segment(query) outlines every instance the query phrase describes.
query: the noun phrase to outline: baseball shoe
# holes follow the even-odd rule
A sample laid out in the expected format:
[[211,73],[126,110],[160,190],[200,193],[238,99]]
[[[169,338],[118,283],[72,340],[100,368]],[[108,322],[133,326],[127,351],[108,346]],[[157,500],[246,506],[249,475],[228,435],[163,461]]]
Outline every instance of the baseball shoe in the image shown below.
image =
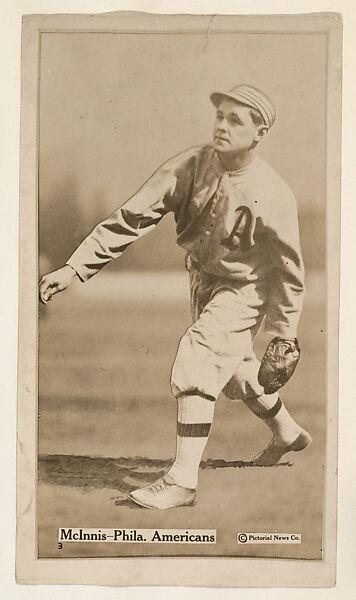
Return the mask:
[[166,477],[164,477],[157,480],[151,484],[142,488],[133,491],[127,496],[137,504],[146,508],[155,509],[166,509],[181,506],[188,506],[194,504],[196,494],[196,490],[179,486],[174,483],[169,482]]
[[292,451],[296,452],[304,449],[312,443],[312,439],[309,433],[302,429],[294,442],[288,444],[284,443],[279,439],[274,436],[268,446],[253,459],[253,464],[259,466],[271,466],[278,463],[284,454]]

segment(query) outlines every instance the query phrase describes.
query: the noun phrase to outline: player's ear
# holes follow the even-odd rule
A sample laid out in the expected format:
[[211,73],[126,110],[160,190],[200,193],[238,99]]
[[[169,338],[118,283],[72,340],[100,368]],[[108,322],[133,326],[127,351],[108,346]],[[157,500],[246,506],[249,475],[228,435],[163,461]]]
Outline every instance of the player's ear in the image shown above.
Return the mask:
[[250,149],[251,149],[255,148],[262,139],[267,135],[268,131],[268,127],[265,125],[260,125],[256,127],[256,132],[253,139]]
[[260,142],[267,134],[269,130],[267,126],[265,125],[259,125],[256,129],[255,141],[258,142]]

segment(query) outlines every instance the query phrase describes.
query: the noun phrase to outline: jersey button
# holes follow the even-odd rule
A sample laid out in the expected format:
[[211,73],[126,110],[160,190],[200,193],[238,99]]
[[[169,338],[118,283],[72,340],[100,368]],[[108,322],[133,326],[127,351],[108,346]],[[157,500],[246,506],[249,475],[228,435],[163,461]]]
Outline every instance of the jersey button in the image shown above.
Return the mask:
[[209,236],[211,233],[208,229],[206,232],[205,230],[205,235]]

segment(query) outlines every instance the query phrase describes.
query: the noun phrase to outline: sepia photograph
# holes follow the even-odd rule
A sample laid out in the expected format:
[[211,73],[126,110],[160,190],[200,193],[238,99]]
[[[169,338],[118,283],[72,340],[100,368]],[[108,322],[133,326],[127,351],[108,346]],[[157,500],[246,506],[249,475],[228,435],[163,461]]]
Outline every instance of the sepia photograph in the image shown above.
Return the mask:
[[330,357],[337,364],[337,326],[340,88],[341,19],[336,15],[255,17],[118,15],[89,18],[52,15],[49,20],[29,16],[23,22],[23,44],[31,38],[37,61],[31,61],[36,98],[33,151],[37,196],[22,211],[22,238],[35,222],[27,252],[22,253],[22,272],[31,259],[31,302],[37,307],[31,330],[37,349],[32,359],[35,454],[35,511],[34,533],[36,559],[195,558],[278,559],[278,564],[321,564],[335,551],[335,531],[325,532],[336,511],[335,479],[328,478],[336,459],[337,377],[330,369]]

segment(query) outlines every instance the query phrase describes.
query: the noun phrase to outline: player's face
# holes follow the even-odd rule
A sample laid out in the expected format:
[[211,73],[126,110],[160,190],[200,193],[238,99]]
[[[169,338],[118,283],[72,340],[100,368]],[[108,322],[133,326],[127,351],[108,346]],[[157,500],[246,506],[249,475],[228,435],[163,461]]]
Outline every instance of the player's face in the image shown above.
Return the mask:
[[250,149],[254,142],[258,142],[264,134],[266,127],[259,125],[255,125],[250,115],[250,108],[246,106],[229,99],[224,99],[220,104],[217,110],[214,128],[214,147],[220,154],[229,153],[240,154]]

